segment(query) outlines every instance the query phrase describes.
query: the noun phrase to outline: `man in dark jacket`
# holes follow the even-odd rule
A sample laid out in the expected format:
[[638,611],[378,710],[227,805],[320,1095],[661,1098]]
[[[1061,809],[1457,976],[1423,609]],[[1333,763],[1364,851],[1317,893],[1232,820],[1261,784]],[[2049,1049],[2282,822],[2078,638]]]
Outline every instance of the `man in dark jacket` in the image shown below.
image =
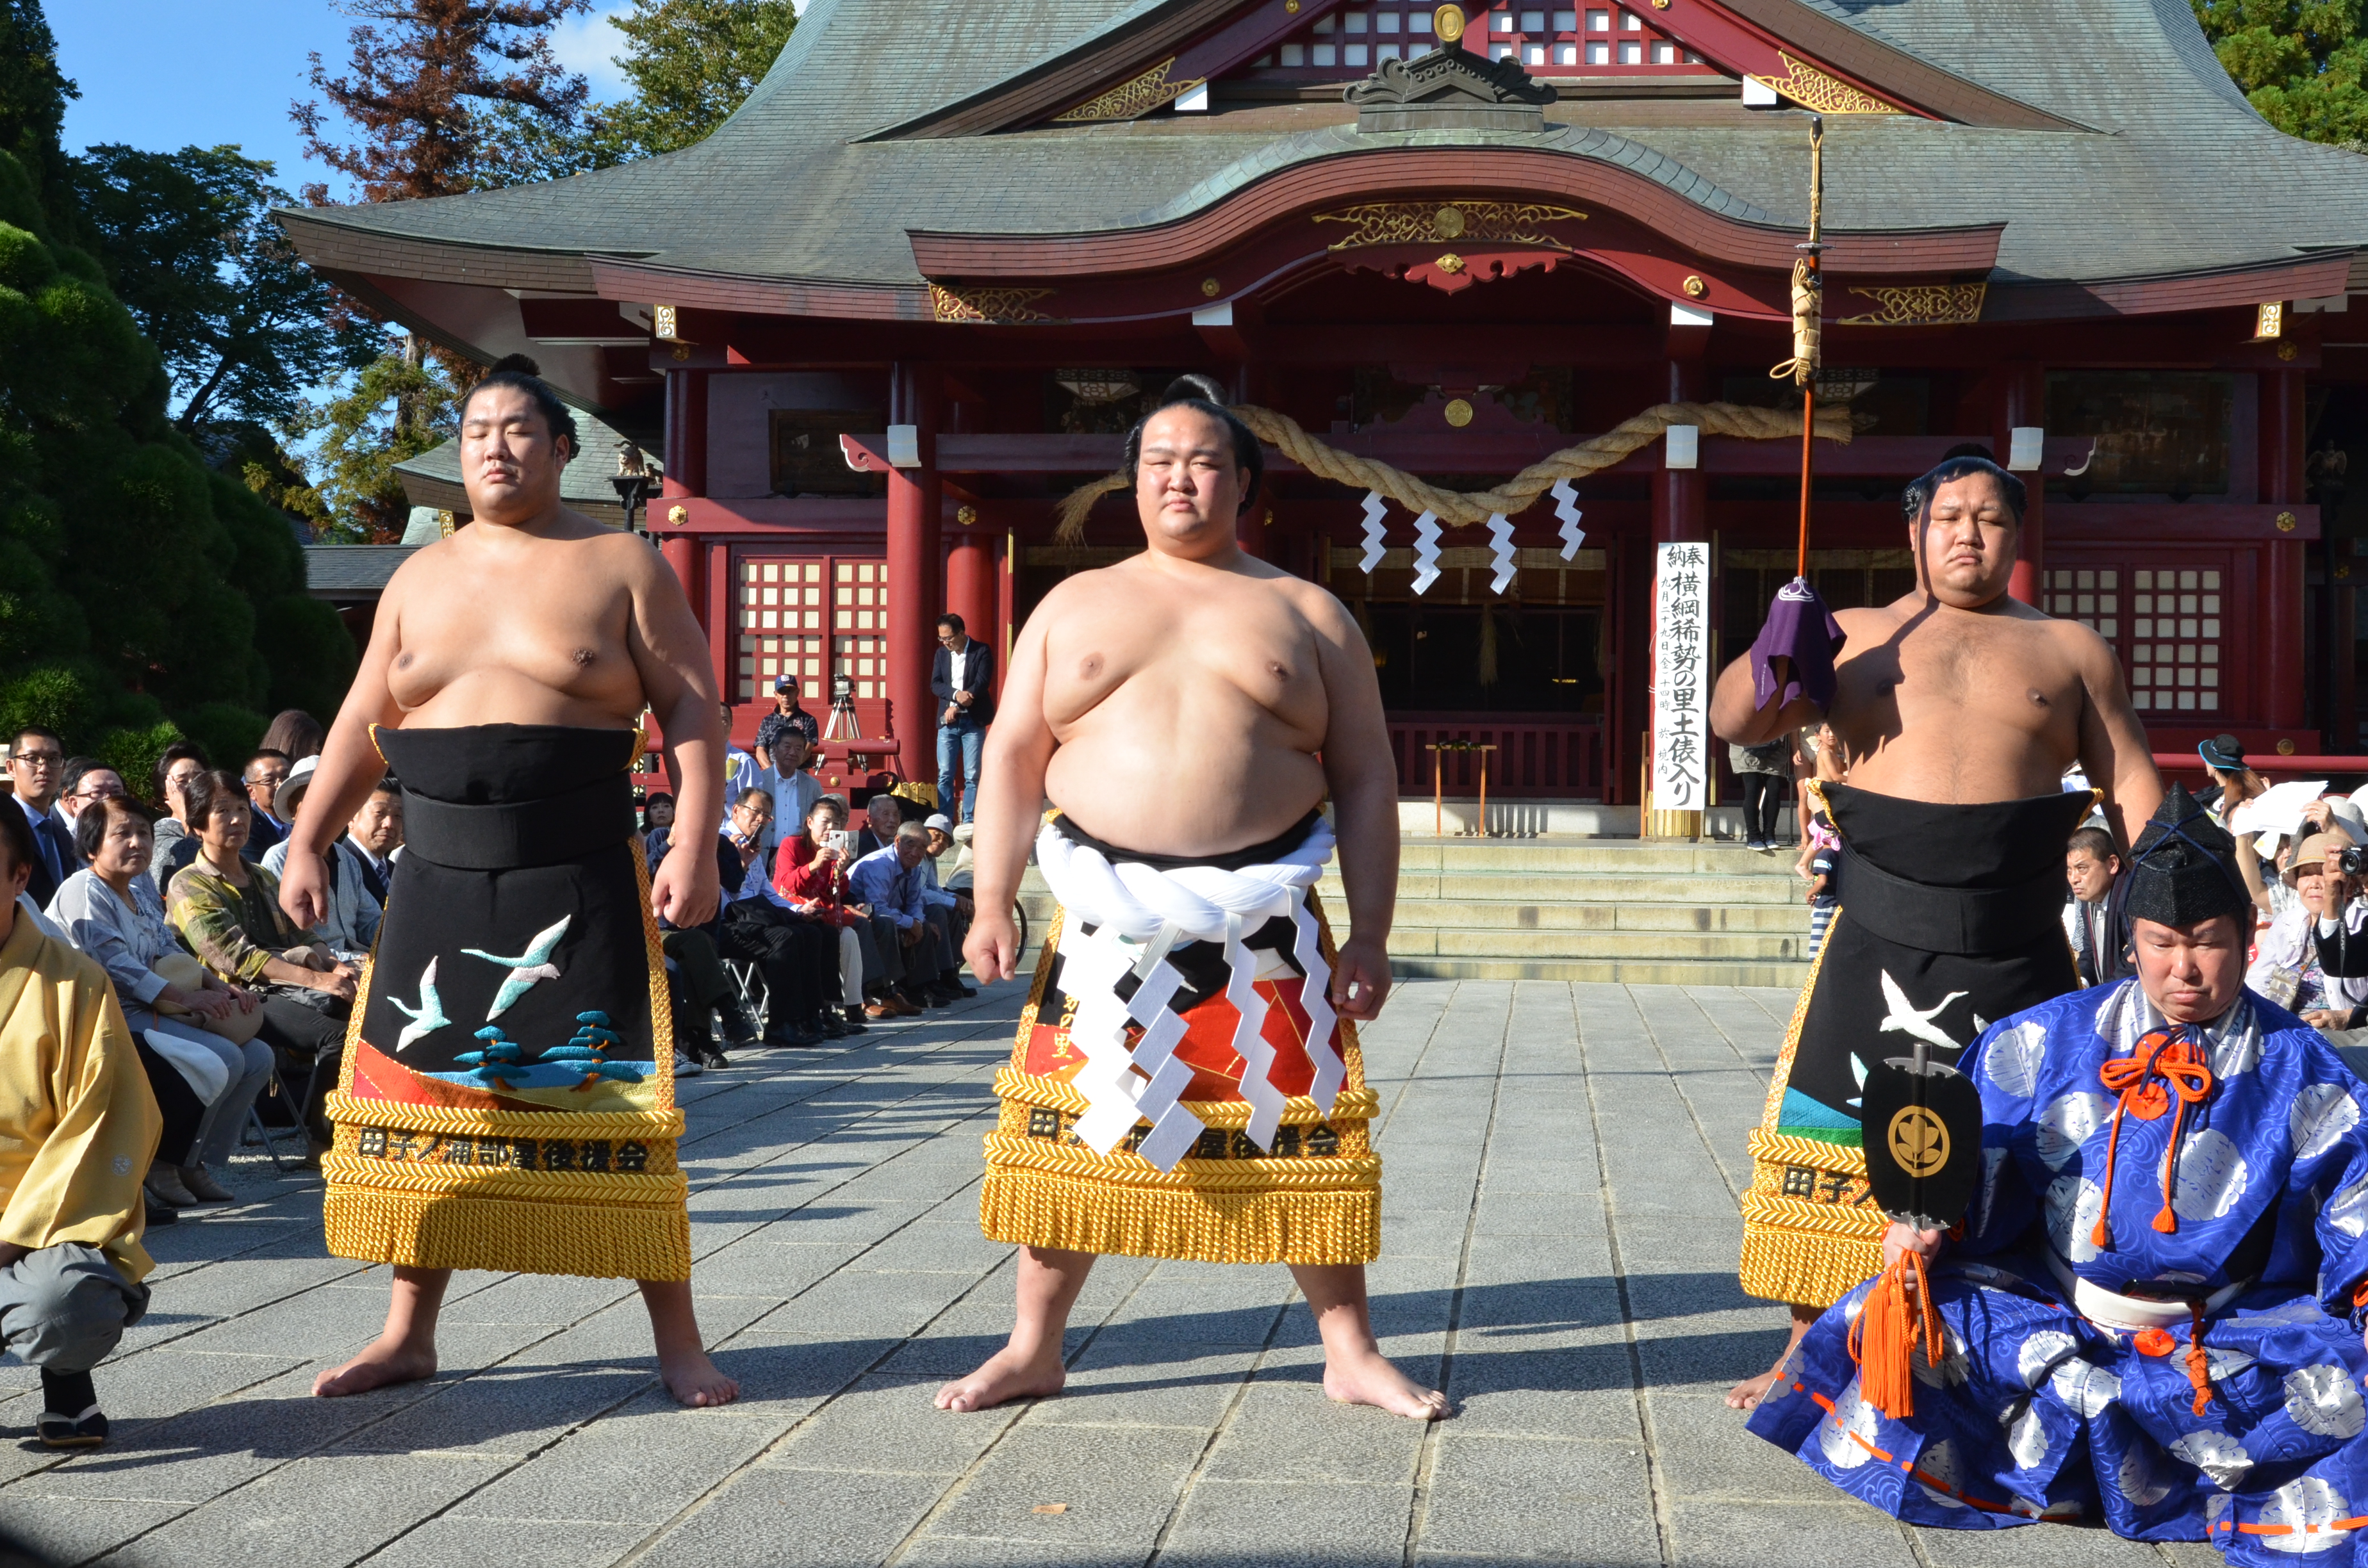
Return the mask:
[[937,627],[940,647],[934,659],[931,687],[940,705],[938,742],[939,806],[951,812],[959,763],[961,822],[971,823],[978,783],[985,731],[993,715],[994,666],[989,648],[969,637],[962,616],[950,612],[939,619]]

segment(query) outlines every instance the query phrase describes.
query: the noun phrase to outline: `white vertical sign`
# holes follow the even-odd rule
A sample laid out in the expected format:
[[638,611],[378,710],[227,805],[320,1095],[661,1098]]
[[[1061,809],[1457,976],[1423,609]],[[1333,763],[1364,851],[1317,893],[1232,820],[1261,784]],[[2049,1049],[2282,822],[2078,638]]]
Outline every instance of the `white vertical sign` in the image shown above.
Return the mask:
[[1652,806],[1664,811],[1700,811],[1707,805],[1711,738],[1708,731],[1710,550],[1707,544],[1692,541],[1658,544],[1655,595]]

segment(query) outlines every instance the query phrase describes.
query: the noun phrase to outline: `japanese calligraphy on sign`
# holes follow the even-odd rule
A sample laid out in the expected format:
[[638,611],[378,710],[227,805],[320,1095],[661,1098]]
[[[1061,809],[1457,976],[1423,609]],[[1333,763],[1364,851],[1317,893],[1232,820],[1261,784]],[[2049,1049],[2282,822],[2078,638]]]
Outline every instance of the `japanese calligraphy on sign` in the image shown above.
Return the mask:
[[1706,806],[1712,741],[1707,723],[1710,675],[1710,547],[1701,542],[1676,542],[1657,546],[1655,605],[1652,803],[1656,810],[1697,811]]

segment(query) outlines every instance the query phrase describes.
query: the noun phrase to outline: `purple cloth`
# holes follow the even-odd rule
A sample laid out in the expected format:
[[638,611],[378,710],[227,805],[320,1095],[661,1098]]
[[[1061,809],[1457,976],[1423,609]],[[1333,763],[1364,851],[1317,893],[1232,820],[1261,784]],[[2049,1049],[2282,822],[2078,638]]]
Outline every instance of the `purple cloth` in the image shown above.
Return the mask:
[[[1775,696],[1780,707],[1804,694],[1820,710],[1829,707],[1836,690],[1835,657],[1846,636],[1816,591],[1803,579],[1797,577],[1778,591],[1750,652],[1756,708],[1764,710]],[[1778,658],[1790,660],[1790,671],[1780,698],[1773,665]]]

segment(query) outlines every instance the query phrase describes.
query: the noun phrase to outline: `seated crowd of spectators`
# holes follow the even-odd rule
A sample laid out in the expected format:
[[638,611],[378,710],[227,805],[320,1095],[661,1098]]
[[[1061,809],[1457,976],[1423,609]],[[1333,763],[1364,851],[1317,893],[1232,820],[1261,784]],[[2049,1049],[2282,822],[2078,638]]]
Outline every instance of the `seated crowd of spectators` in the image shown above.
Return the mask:
[[[689,1070],[728,1063],[710,1018],[720,1018],[726,1043],[808,1046],[864,1030],[868,1021],[911,1016],[976,994],[960,980],[961,946],[972,912],[967,895],[939,887],[935,861],[952,842],[952,825],[922,801],[882,791],[871,796],[860,830],[849,833],[846,800],[824,793],[815,777],[812,716],[795,710],[794,686],[758,733],[761,760],[735,749],[727,754],[727,810],[713,848],[723,898],[715,919],[694,930],[666,928],[663,937],[676,994],[676,1042]],[[672,846],[673,800],[654,793],[643,805],[644,847],[653,865]],[[766,1021],[761,1031],[726,971],[725,960],[750,966],[762,982]]]
[[[2291,781],[2271,786],[2248,761],[2236,736],[2221,735],[2199,747],[2211,784],[2197,796],[2210,814],[2230,832],[2239,847],[2238,869],[2257,911],[2246,984],[2323,1030],[2340,1031],[2368,1028],[2368,913],[2360,851],[2368,848],[2368,787],[2345,795],[2318,781]],[[2124,861],[2109,832],[2093,823],[2076,831],[2067,845],[2066,866],[2071,893],[2065,921],[2083,984],[2117,982],[2135,972],[2126,916],[2122,910]]]
[[[43,1397],[35,1435],[49,1449],[94,1448],[108,1437],[92,1373],[149,1307],[144,1232],[190,1205],[231,1199],[213,1175],[268,1094],[281,1120],[307,1126],[314,1165],[327,1138],[321,1107],[336,1076],[358,972],[326,933],[293,930],[278,906],[276,879],[252,841],[259,822],[283,840],[322,731],[307,715],[283,713],[242,776],[211,770],[194,746],[173,746],[148,779],[154,806],[131,795],[119,771],[91,757],[69,756],[54,731],[28,725],[8,738],[6,800],[0,800],[0,1344],[39,1370]],[[399,798],[388,784],[331,858],[365,894],[339,909],[372,932],[400,835]]]
[[68,756],[55,733],[35,725],[11,737],[6,805],[26,826],[31,863],[16,912],[97,962],[111,985],[164,1128],[143,1181],[149,1223],[169,1222],[181,1209],[231,1199],[217,1173],[252,1121],[304,1131],[310,1166],[330,1142],[324,1100],[335,1088],[362,961],[374,937],[402,843],[401,795],[394,778],[383,778],[327,857],[331,913],[316,930],[297,929],[279,907],[278,885],[289,829],[316,766],[323,728],[306,714],[282,713],[238,774],[212,768],[196,745],[176,742],[158,758],[141,800],[114,769],[90,757]]

